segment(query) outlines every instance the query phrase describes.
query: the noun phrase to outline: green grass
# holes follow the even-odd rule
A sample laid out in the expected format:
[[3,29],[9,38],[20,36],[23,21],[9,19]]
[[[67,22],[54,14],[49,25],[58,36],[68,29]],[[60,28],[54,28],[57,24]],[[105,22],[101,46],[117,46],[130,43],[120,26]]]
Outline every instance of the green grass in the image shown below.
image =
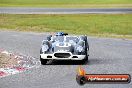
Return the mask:
[[94,14],[88,15],[84,14],[86,15],[14,15],[0,14],[0,29],[3,30],[10,30],[25,31],[42,32],[53,32],[62,31],[75,34],[79,34],[96,35],[108,35],[106,36],[115,35],[127,35],[131,36],[132,34],[132,14],[122,14],[104,15],[100,14],[98,15]]
[[128,7],[126,6],[131,7],[132,7],[132,0],[0,0],[0,6],[26,6],[41,7],[93,7],[91,6],[95,7],[98,6],[96,7],[106,6],[110,6],[110,8],[112,4],[112,7],[114,3],[115,5],[113,6],[117,7],[115,6],[119,7],[118,6],[120,7],[121,6]]

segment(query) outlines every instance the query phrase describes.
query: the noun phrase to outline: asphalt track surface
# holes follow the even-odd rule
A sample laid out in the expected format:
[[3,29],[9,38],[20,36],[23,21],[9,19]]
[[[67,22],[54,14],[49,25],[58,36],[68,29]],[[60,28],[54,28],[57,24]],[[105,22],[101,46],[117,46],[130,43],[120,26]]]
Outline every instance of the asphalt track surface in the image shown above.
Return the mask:
[[41,8],[25,7],[0,7],[0,14],[125,14],[132,13],[132,8]]
[[[46,65],[40,66],[37,68],[33,68],[25,72],[5,77],[0,79],[0,88],[81,88],[79,87],[86,88],[132,88],[132,83],[128,84],[86,84],[83,86],[78,85],[75,80],[76,76],[77,69],[79,65],[80,64],[76,64],[76,62],[68,61],[57,61],[50,65]],[[122,39],[104,38],[88,37],[89,40],[90,50],[89,62],[85,64],[82,66],[86,71],[88,74],[92,74],[92,73],[96,74],[100,73],[101,74],[108,74],[113,73],[118,74],[116,73],[125,74],[123,73],[132,75],[132,40]],[[36,61],[39,57],[39,54],[40,46],[42,39],[48,34],[44,33],[34,33],[18,32],[0,31],[0,47],[10,51],[21,53],[32,56],[36,58]]]

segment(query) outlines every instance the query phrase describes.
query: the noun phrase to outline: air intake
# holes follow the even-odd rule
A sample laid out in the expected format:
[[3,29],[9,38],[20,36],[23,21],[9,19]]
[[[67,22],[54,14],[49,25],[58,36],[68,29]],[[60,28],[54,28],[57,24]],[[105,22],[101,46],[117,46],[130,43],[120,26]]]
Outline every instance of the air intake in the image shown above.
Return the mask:
[[69,58],[70,57],[70,53],[55,53],[54,56],[58,58]]

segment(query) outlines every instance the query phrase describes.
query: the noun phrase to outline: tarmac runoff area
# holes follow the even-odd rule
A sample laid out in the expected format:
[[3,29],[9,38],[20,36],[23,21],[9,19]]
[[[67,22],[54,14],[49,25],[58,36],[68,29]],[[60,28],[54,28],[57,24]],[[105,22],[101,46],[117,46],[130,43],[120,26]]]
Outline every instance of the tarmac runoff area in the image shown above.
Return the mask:
[[[17,72],[21,74],[18,74],[7,76],[0,78],[0,88],[80,88],[80,87],[77,83],[76,80],[77,69],[79,65],[74,62],[75,63],[68,61],[57,61],[52,63],[52,65],[44,65],[28,64],[32,66],[28,67],[27,65],[27,70],[24,70]],[[107,38],[103,38],[95,37],[88,36],[88,39],[90,48],[89,55],[89,59],[88,63],[87,63],[82,66],[88,74],[130,74],[132,77],[132,40],[126,39]],[[6,31],[0,31],[0,48],[5,50],[9,52],[11,51],[13,54],[18,53],[17,55],[31,56],[31,57],[35,58],[35,62],[39,62],[39,54],[41,46],[42,41],[46,36],[49,33],[38,33],[26,32]],[[128,84],[87,84],[83,86],[80,86],[83,88],[132,88],[132,82]],[[32,63],[30,61],[30,59],[28,63]],[[24,65],[20,66],[23,67],[23,66]]]

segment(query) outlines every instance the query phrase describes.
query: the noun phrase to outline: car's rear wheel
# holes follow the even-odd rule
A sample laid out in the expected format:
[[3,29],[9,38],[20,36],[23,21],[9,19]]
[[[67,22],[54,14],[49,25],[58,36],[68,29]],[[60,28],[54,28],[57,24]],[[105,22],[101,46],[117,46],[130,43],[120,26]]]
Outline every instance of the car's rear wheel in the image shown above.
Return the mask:
[[48,60],[44,59],[41,58],[41,55],[40,57],[40,61],[42,65],[46,65],[46,64]]

